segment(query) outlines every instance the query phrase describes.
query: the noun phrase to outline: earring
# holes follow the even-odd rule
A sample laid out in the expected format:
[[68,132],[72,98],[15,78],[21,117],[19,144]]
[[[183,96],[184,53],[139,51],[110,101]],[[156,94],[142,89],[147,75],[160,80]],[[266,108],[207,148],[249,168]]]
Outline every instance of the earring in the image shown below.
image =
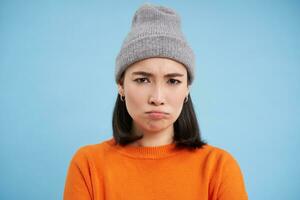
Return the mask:
[[188,102],[188,96],[186,96],[185,99],[184,103]]
[[[125,96],[120,95],[121,102],[122,100],[124,103],[125,99]],[[123,99],[123,97],[124,97],[124,98]]]

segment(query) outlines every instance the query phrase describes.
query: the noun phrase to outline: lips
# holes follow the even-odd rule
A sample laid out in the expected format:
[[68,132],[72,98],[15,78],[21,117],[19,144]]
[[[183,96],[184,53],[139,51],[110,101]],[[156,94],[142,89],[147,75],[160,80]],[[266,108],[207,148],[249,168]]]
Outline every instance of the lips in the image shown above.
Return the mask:
[[168,113],[161,111],[157,110],[153,110],[146,113],[162,113],[166,114]]
[[168,117],[168,113],[167,113],[160,111],[149,111],[151,112],[147,112],[148,116],[152,119],[164,119]]

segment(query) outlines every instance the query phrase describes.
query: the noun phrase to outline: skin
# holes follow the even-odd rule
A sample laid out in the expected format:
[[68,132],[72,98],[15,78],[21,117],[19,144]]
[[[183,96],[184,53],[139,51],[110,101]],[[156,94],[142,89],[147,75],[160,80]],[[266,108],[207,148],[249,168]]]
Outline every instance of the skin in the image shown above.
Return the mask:
[[[142,60],[133,64],[129,67],[126,70],[123,78],[118,85],[118,91],[121,96],[125,96],[125,101],[128,112],[133,120],[133,124],[132,131],[138,135],[144,134],[143,138],[135,142],[130,144],[130,146],[159,146],[169,144],[173,142],[174,129],[173,125],[181,113],[185,98],[189,93],[187,71],[184,65],[176,61],[166,58],[160,58],[156,57]],[[154,113],[150,114],[146,112],[153,111],[154,110],[164,112],[168,114],[158,116]],[[169,74],[173,74],[170,76],[165,76]],[[172,73],[174,73],[181,75],[179,76]],[[139,72],[146,72],[147,74]]]

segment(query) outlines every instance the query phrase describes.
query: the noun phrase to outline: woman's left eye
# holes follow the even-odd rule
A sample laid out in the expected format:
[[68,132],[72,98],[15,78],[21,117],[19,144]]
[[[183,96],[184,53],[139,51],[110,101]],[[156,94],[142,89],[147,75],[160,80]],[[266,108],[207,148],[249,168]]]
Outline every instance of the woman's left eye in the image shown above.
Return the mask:
[[172,84],[177,84],[181,83],[181,81],[174,79],[169,79],[169,82]]

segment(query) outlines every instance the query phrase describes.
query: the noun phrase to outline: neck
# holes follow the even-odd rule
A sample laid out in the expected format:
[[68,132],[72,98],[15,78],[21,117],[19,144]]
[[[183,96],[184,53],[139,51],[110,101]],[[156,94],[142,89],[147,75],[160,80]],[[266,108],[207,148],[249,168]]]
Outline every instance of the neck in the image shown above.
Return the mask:
[[141,135],[142,134],[144,135],[142,139],[136,141],[128,145],[133,146],[145,147],[160,146],[165,145],[173,143],[174,130],[173,125],[172,125],[165,129],[164,129],[154,132],[150,132],[143,130],[138,129],[136,126],[133,126],[133,133],[137,135]]

